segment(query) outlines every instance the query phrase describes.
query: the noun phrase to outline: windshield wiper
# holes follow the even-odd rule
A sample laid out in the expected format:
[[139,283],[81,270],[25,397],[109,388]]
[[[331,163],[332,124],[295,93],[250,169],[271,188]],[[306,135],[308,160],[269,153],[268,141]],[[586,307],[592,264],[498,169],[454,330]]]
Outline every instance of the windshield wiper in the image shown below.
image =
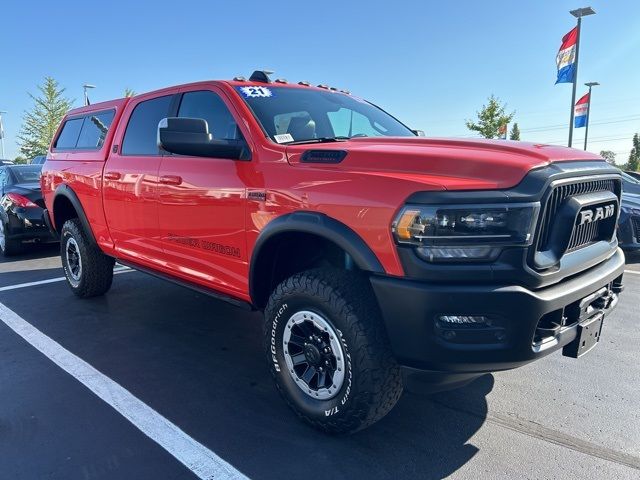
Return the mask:
[[333,137],[324,137],[314,138],[302,140],[297,140],[284,143],[287,145],[292,145],[312,143],[327,143],[345,141],[350,139],[352,137],[344,136],[337,136]]

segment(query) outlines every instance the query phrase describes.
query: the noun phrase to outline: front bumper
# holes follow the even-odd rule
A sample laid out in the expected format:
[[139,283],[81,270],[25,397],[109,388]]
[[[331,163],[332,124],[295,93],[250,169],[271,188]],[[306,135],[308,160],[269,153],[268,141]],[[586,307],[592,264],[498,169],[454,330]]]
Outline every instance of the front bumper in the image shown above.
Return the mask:
[[617,232],[618,241],[621,248],[626,251],[635,251],[640,250],[640,216],[636,215],[621,215]]
[[[533,291],[519,285],[429,283],[382,276],[371,276],[371,282],[381,310],[394,354],[401,365],[415,369],[457,373],[478,373],[509,369],[531,362],[563,347],[576,338],[579,319],[576,312],[581,301],[599,291],[620,292],[625,263],[623,252],[618,248],[611,257],[590,269],[554,285]],[[444,336],[441,324],[436,321],[441,315],[481,315],[491,319],[491,325],[484,328],[461,328],[453,340]],[[597,303],[589,304],[591,315],[601,311],[605,316],[616,306],[617,293],[603,306]],[[539,337],[551,321],[559,321],[564,325],[554,331],[553,337],[540,342]]]

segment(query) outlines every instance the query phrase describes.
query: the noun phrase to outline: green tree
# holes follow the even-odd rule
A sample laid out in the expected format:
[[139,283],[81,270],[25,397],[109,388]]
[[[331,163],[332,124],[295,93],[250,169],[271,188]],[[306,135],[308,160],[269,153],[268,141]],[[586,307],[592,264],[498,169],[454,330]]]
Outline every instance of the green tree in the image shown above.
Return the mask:
[[34,104],[32,109],[24,113],[22,129],[17,136],[21,154],[29,159],[35,156],[46,154],[50,143],[63,117],[71,107],[73,102],[63,96],[65,89],[60,87],[57,81],[50,77],[45,77],[44,84],[37,87],[40,92],[38,96],[29,94]]
[[28,159],[25,157],[21,155],[19,155],[14,158],[14,163],[17,164],[26,164],[28,163]]
[[482,106],[481,110],[477,112],[477,122],[467,120],[466,125],[469,130],[477,132],[484,138],[492,139],[499,137],[499,129],[510,122],[514,116],[515,112],[508,114],[506,112],[506,104],[502,104],[499,99],[492,95],[488,98],[488,103]]
[[124,93],[124,97],[132,97],[136,95],[136,92],[133,90],[129,88],[125,88]]
[[513,126],[510,133],[509,139],[511,140],[515,140],[519,141],[521,139],[520,136],[520,132],[517,121]]
[[629,160],[626,166],[626,169],[632,171],[638,171],[640,164],[640,137],[638,133],[636,133],[633,138],[633,147],[630,153]]
[[600,156],[604,158],[607,162],[611,164],[615,164],[616,155],[613,151],[607,150],[604,150],[600,151]]

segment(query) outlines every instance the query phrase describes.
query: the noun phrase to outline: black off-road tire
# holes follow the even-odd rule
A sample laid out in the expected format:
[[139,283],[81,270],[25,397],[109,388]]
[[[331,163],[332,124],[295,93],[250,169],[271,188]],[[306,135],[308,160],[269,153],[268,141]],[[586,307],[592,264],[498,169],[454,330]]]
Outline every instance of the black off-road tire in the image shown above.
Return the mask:
[[[324,432],[337,434],[352,433],[369,426],[385,416],[394,406],[401,396],[403,388],[400,370],[393,356],[377,304],[368,279],[361,273],[324,268],[307,271],[294,275],[278,285],[271,295],[265,310],[265,325],[264,336],[268,365],[277,387],[287,403],[301,419]],[[344,380],[338,394],[326,400],[319,400],[302,391],[287,364],[285,358],[283,333],[287,323],[295,313],[302,311],[314,312],[322,316],[337,333],[346,360]]]
[[[98,247],[89,241],[80,221],[76,218],[66,221],[62,227],[60,245],[62,263],[68,285],[76,296],[83,298],[87,298],[102,295],[110,289],[113,277],[113,271],[115,260],[101,252]],[[71,241],[76,243],[72,246],[78,251],[81,263],[80,273],[74,278],[67,253],[67,249]]]

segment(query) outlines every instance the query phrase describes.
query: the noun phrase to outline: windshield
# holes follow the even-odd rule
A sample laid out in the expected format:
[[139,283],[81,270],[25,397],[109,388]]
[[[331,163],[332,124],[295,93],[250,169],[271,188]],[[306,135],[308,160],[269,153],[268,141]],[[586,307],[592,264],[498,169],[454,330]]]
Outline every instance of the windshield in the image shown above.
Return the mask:
[[325,91],[308,88],[297,88],[273,86],[245,86],[237,87],[237,91],[249,106],[269,137],[279,143],[283,143],[343,139],[356,137],[391,136],[416,136],[411,130],[394,118],[374,105],[346,94],[329,90]]
[[42,167],[41,165],[29,165],[25,166],[13,167],[10,169],[15,179],[17,184],[28,183],[38,183],[40,180],[40,175]]

